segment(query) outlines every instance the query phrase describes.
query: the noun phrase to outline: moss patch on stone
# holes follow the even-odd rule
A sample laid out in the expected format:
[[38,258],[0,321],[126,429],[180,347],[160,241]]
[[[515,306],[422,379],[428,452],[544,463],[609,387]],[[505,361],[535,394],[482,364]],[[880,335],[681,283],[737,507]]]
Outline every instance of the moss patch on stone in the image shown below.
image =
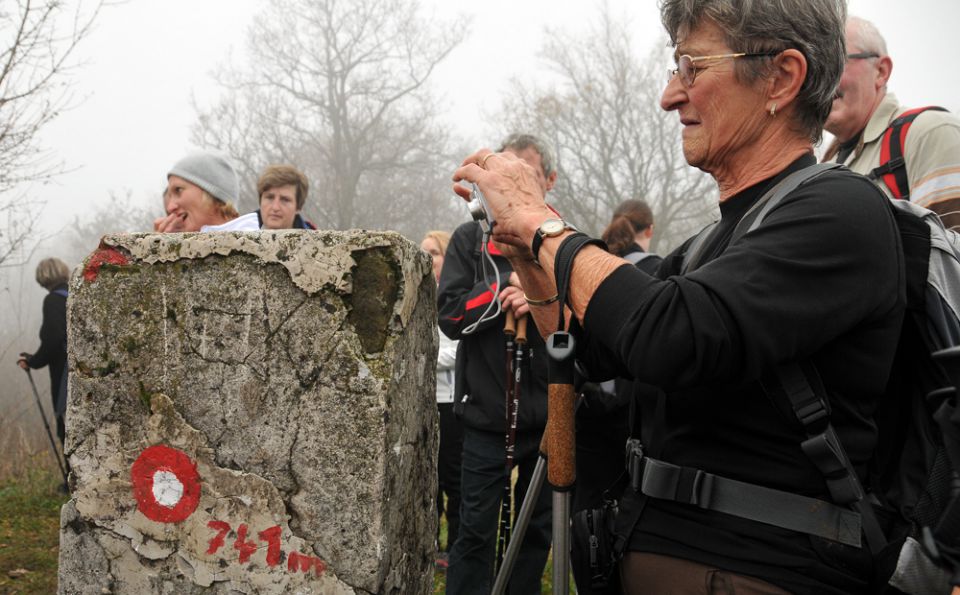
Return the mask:
[[350,312],[347,320],[354,326],[365,353],[375,353],[383,351],[388,334],[388,326],[393,315],[393,310],[399,291],[397,269],[388,249],[369,249],[351,253],[357,265],[352,269],[353,283],[353,291],[349,298]]

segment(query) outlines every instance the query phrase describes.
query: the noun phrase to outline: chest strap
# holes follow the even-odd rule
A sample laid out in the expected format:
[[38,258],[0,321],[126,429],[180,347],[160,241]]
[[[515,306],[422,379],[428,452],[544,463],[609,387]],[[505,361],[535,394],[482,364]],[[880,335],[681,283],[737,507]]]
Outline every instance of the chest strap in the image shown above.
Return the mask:
[[820,537],[854,547],[861,547],[861,514],[825,501],[727,478],[698,469],[683,467],[645,456],[641,461],[630,466],[639,471],[638,481],[641,492],[650,497],[693,505],[697,507]]

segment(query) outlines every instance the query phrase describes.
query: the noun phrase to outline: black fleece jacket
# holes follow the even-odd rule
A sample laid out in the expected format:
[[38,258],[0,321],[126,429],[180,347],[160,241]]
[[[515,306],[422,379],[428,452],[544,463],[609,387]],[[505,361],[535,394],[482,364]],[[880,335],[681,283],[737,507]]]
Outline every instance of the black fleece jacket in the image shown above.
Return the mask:
[[[824,480],[799,447],[804,437],[798,423],[780,414],[759,386],[759,379],[780,363],[813,361],[828,393],[832,422],[850,458],[861,473],[876,444],[875,407],[885,387],[903,319],[905,297],[903,254],[889,203],[866,178],[846,171],[830,172],[796,189],[767,215],[762,226],[730,243],[736,223],[764,191],[786,174],[816,161],[806,155],[775,177],[745,190],[721,203],[721,222],[705,250],[706,262],[692,273],[679,275],[684,247],[665,258],[656,279],[628,265],[618,269],[597,289],[587,308],[579,353],[589,369],[630,376],[661,388],[666,394],[662,426],[655,428],[652,447],[663,460],[746,482],[829,500]],[[793,592],[847,594],[865,591],[870,552],[680,503],[651,499],[631,540],[630,549],[674,556],[761,578]]]
[[49,370],[52,399],[55,404],[66,361],[66,342],[67,336],[66,307],[67,297],[54,292],[58,290],[67,291],[67,284],[61,284],[51,290],[45,297],[43,301],[43,318],[39,334],[41,342],[40,346],[36,352],[27,358],[27,365],[31,368],[35,369],[47,366]]
[[[464,329],[477,322],[495,297],[487,285],[495,283],[497,292],[507,284],[512,269],[508,260],[499,253],[490,241],[489,246],[491,255],[500,273],[496,277],[488,264],[485,278],[481,263],[482,232],[478,223],[472,221],[460,225],[453,233],[445,256],[438,289],[439,326],[446,336],[459,342],[457,368],[456,410],[460,413],[465,425],[478,430],[501,432],[505,430],[506,359],[505,354],[504,313],[489,321],[480,324],[475,333],[463,334]],[[518,417],[518,430],[543,430],[546,422],[546,353],[543,342],[532,318],[528,317],[526,354],[523,365]]]

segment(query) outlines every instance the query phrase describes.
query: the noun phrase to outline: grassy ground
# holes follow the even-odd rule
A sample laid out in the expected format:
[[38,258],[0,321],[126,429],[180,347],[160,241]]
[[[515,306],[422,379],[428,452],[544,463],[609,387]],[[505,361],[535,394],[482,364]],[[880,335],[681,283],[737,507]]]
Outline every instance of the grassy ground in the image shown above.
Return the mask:
[[35,467],[17,476],[10,476],[0,481],[0,594],[51,594],[56,593],[59,525],[59,510],[68,497],[59,491],[60,481],[58,472],[41,467]]

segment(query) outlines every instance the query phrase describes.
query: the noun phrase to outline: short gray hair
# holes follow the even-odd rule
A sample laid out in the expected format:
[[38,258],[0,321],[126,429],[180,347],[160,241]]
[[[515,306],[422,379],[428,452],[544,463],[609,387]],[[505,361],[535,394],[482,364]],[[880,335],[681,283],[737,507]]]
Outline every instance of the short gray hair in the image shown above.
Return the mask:
[[[822,128],[830,112],[845,62],[844,28],[846,17],[846,0],[715,0],[660,0],[661,20],[675,46],[682,37],[706,21],[716,24],[724,33],[726,42],[732,51],[754,53],[795,49],[801,52],[807,60],[807,73],[797,97],[798,127],[814,142],[818,142],[822,134]],[[770,74],[770,60],[738,60],[735,71],[738,79],[750,83]]]
[[59,258],[46,258],[39,262],[36,269],[35,276],[37,283],[46,289],[51,290],[62,284],[66,284],[69,280],[70,270],[67,264]]
[[547,142],[540,138],[534,135],[526,133],[512,133],[503,141],[496,152],[501,152],[507,149],[511,149],[518,152],[528,148],[532,148],[537,151],[541,158],[541,163],[545,176],[549,177],[556,167],[556,159],[553,150]]
[[847,20],[847,25],[853,29],[856,33],[859,51],[876,53],[880,56],[888,56],[886,41],[873,23],[860,17],[851,15]]

